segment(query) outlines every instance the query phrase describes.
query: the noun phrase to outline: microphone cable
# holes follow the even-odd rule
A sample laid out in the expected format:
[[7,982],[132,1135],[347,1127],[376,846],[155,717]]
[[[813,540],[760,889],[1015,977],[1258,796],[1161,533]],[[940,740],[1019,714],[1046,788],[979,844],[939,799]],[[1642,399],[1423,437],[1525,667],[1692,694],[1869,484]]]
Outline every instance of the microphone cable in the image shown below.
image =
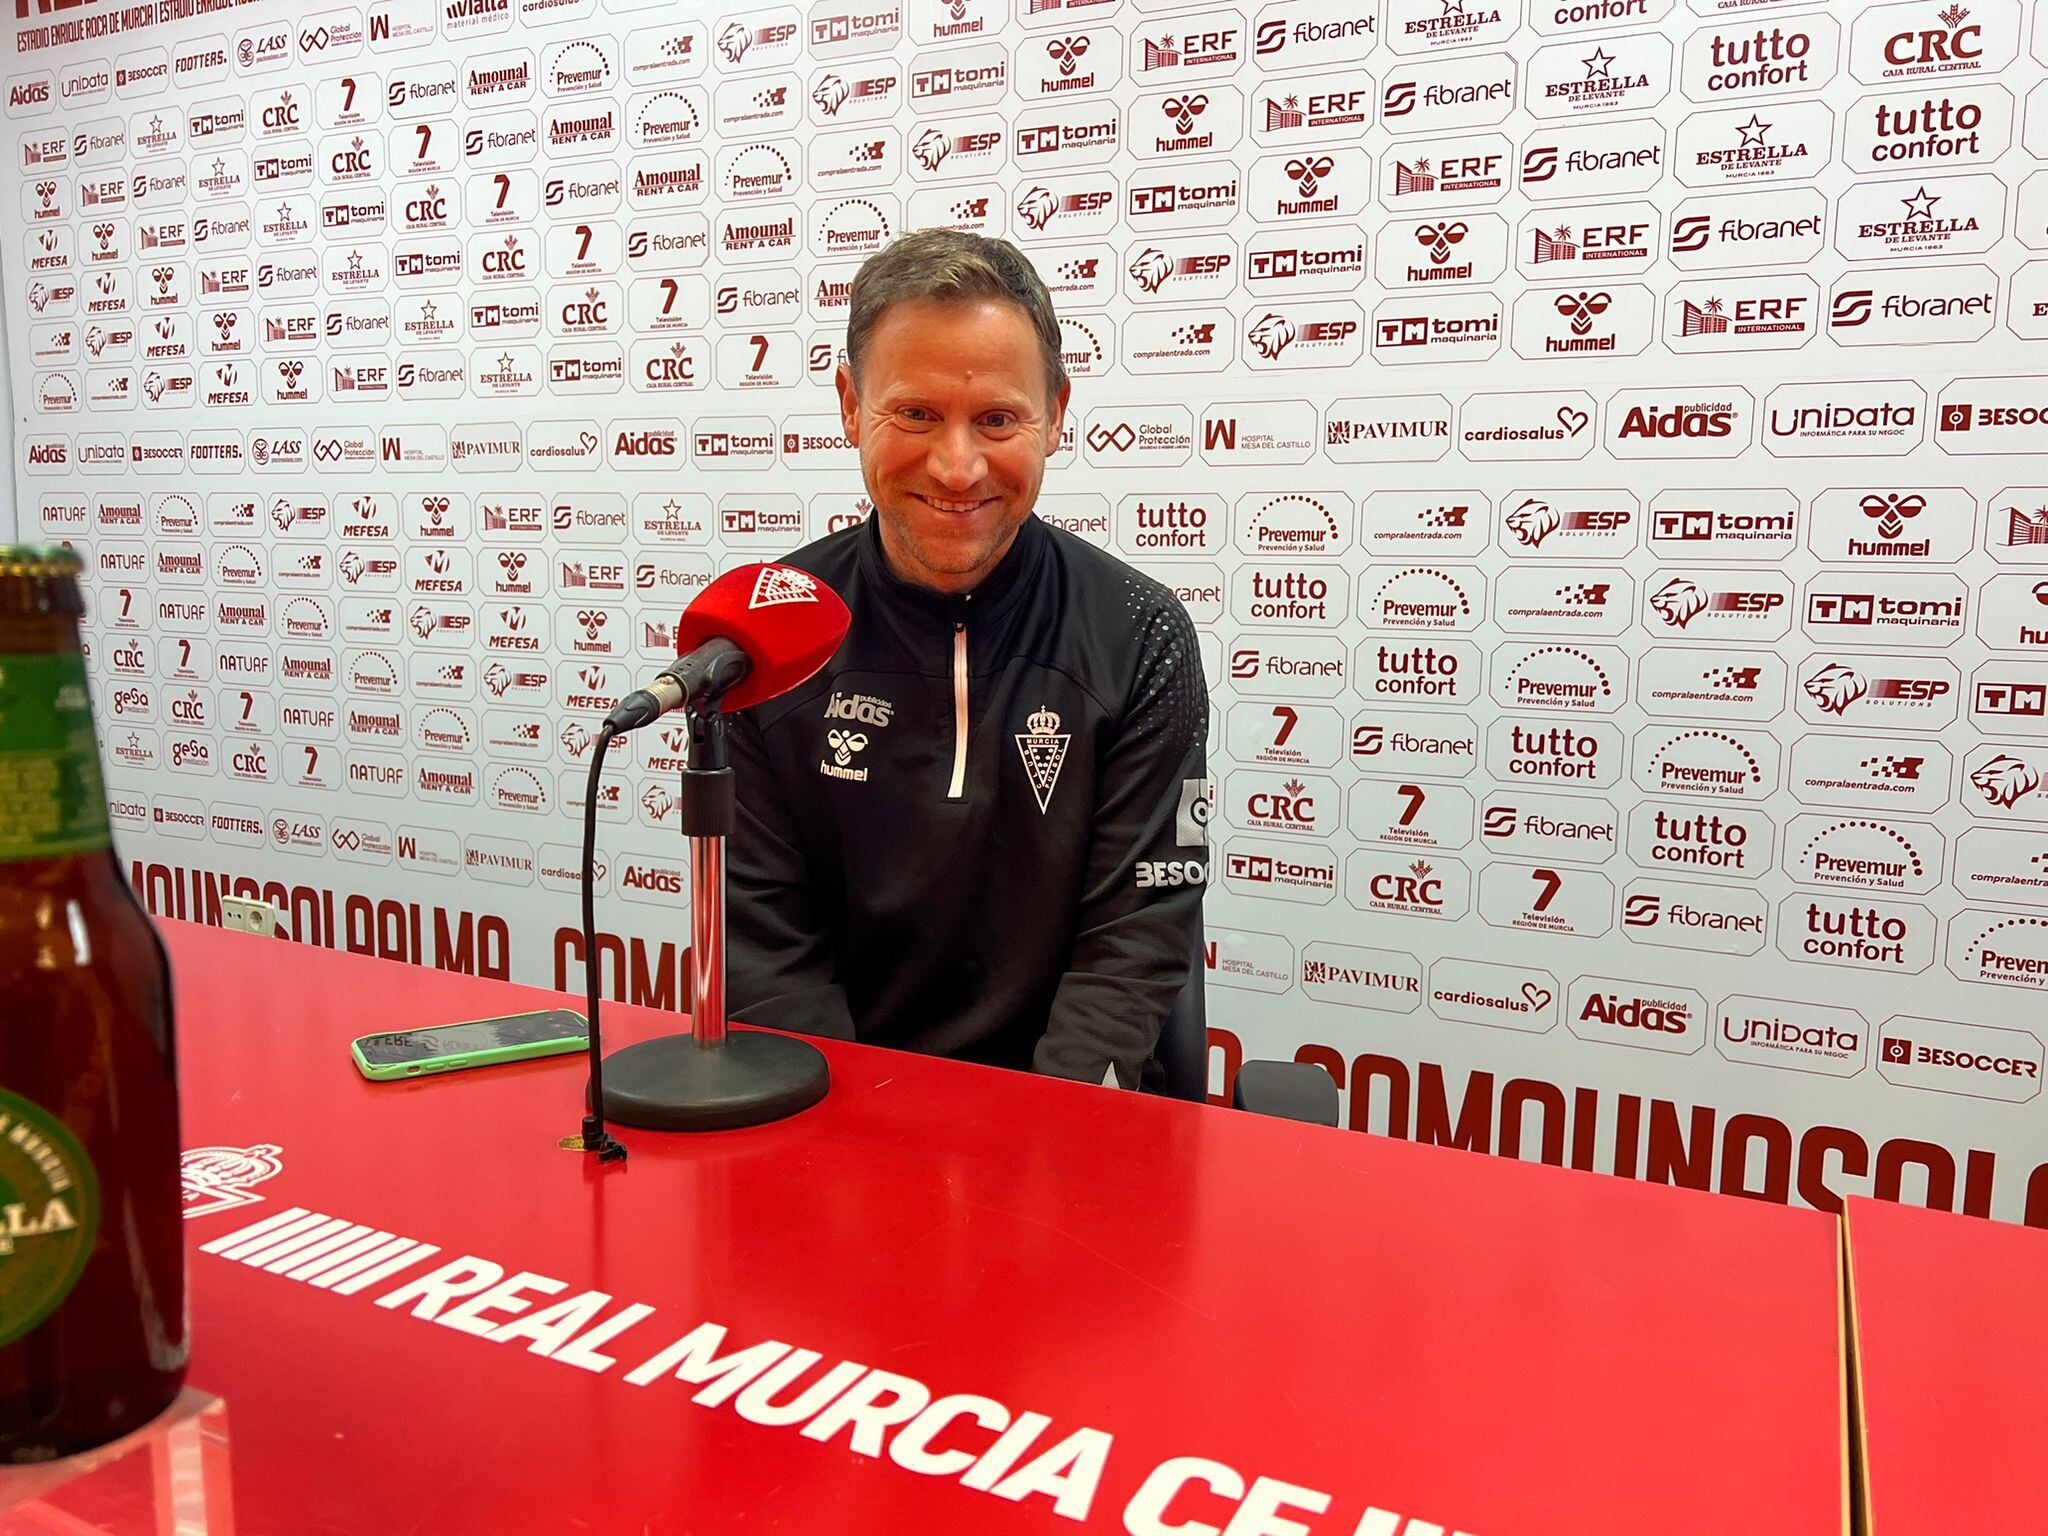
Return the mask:
[[582,1121],[581,1150],[597,1154],[600,1163],[626,1160],[628,1150],[606,1130],[603,1101],[603,1069],[600,1023],[600,972],[594,913],[594,875],[598,796],[602,771],[609,746],[617,731],[609,720],[601,726],[594,742],[592,761],[587,781],[582,858],[582,930],[585,953],[586,987],[588,1014],[588,1109]]

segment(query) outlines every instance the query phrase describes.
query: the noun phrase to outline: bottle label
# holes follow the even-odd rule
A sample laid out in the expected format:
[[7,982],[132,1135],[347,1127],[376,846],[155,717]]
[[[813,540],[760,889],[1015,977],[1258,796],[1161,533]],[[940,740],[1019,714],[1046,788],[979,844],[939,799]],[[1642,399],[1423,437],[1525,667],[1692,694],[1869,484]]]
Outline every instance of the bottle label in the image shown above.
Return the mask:
[[0,1088],[0,1347],[23,1337],[57,1310],[78,1280],[90,1255],[101,1216],[98,1180],[85,1150],[61,1121],[31,1101]]
[[106,801],[89,704],[83,655],[73,652],[0,654],[0,864],[99,851],[111,846]]

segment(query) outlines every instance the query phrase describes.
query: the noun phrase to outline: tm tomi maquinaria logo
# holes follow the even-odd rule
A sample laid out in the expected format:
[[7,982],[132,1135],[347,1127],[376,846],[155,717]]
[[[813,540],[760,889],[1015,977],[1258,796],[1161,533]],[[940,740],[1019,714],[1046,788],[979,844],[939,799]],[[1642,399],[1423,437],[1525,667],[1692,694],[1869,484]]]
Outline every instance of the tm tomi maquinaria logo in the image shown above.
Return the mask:
[[2010,808],[2027,795],[2038,789],[2042,780],[2039,771],[2024,761],[2007,754],[2001,754],[1980,766],[1970,774],[1971,785],[1983,794],[1989,804],[2002,808]]

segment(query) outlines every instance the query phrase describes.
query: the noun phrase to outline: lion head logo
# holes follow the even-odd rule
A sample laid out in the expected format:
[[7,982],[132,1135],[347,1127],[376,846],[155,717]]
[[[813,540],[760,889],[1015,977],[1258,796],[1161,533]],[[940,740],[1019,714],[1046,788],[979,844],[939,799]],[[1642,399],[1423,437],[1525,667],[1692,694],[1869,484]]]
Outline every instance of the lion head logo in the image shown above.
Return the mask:
[[1843,664],[1829,663],[1805,680],[1803,686],[1807,694],[1814,699],[1823,711],[1839,716],[1844,714],[1849,706],[1868,692],[1868,684],[1857,672]]
[[1035,186],[1019,200],[1018,211],[1032,229],[1043,231],[1058,209],[1057,200],[1052,193],[1040,186]]
[[493,697],[502,698],[509,690],[512,681],[510,672],[503,663],[493,660],[486,668],[483,676],[486,687]]
[[2040,786],[2040,773],[2026,762],[2006,754],[2001,754],[1982,765],[1970,775],[1970,783],[1981,792],[1989,804],[2003,808],[2009,808]]
[[1505,521],[1508,527],[1526,547],[1536,548],[1551,533],[1561,526],[1562,518],[1548,503],[1534,498],[1529,498],[1507,514]]
[[913,143],[912,150],[919,164],[927,171],[935,171],[951,152],[952,144],[948,135],[928,127]]
[[1130,274],[1148,294],[1156,294],[1172,271],[1172,262],[1163,252],[1148,246],[1133,262],[1128,270]]
[[1662,619],[1676,628],[1682,629],[1696,616],[1708,607],[1708,597],[1696,584],[1684,578],[1674,578],[1649,596],[1648,603]]
[[364,575],[365,564],[359,552],[353,549],[344,551],[339,563],[341,572],[346,581],[352,585],[360,581]]
[[676,802],[673,795],[662,785],[650,784],[640,798],[640,803],[655,821],[662,821],[673,811]]
[[829,73],[816,83],[810,97],[827,116],[834,116],[850,95],[850,89],[844,80],[835,73]]
[[1269,312],[1249,331],[1249,338],[1262,357],[1270,360],[1277,357],[1284,348],[1295,339],[1297,333],[1294,325],[1284,317]]
[[748,50],[753,40],[752,34],[739,20],[733,20],[721,32],[718,39],[718,47],[731,63],[737,64]]
[[581,721],[570,721],[563,727],[559,738],[563,746],[572,758],[580,758],[589,750],[593,739],[586,726]]

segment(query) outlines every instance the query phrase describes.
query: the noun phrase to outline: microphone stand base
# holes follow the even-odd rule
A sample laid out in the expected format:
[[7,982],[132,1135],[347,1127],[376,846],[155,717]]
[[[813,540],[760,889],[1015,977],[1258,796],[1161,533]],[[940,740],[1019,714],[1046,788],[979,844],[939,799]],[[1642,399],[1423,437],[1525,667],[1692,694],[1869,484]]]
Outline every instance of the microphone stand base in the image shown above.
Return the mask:
[[789,1117],[819,1102],[827,1092],[829,1079],[825,1056],[806,1040],[766,1031],[744,1030],[730,1032],[719,1045],[700,1045],[692,1035],[674,1035],[636,1043],[605,1058],[603,1108],[608,1121],[650,1130],[705,1131],[753,1126]]

